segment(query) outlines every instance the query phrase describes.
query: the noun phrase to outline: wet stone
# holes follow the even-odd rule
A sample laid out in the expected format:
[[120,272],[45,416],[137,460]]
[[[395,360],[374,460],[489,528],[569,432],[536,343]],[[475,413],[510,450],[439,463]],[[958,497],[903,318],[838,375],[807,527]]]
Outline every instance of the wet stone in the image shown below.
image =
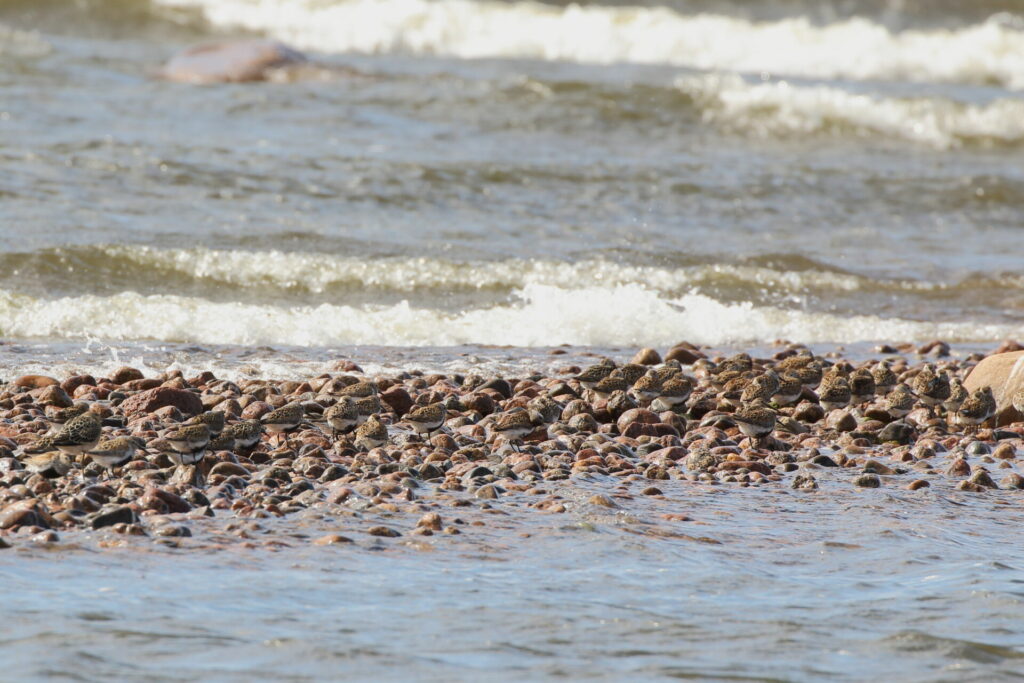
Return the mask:
[[877,475],[868,473],[869,474],[863,474],[854,479],[853,483],[855,487],[868,488],[877,488],[881,486],[881,481]]

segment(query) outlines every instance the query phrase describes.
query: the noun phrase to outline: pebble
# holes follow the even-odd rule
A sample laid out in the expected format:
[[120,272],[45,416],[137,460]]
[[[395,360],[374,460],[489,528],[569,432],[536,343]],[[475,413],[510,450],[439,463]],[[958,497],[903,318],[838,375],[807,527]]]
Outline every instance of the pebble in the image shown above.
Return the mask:
[[881,482],[879,478],[876,474],[863,474],[854,479],[854,486],[865,488],[877,488],[881,486]]

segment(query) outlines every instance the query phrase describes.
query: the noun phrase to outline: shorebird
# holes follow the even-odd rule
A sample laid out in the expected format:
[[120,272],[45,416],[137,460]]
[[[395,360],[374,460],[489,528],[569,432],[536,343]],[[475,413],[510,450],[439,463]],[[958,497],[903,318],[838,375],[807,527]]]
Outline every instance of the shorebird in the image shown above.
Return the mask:
[[882,360],[875,367],[872,371],[872,375],[875,385],[876,394],[881,395],[885,395],[895,387],[899,381],[897,376],[891,369],[888,361]]
[[491,424],[491,431],[509,441],[515,451],[519,452],[519,448],[513,443],[532,433],[535,428],[529,412],[521,408],[517,408],[510,411],[499,414]]
[[97,414],[92,412],[85,412],[70,420],[55,434],[51,437],[53,446],[65,453],[71,455],[78,455],[91,449],[98,443],[102,430],[101,420]]
[[746,404],[759,400],[767,403],[778,392],[780,385],[779,376],[772,370],[765,371],[765,373],[754,378],[744,387],[740,397],[741,403]]
[[607,359],[585,369],[574,378],[578,383],[586,389],[593,389],[596,384],[610,375],[615,368],[615,363]]
[[442,403],[438,402],[429,405],[415,408],[409,411],[404,417],[402,421],[407,424],[418,434],[429,434],[443,425],[447,415],[447,407]]
[[221,434],[225,426],[225,413],[221,411],[206,411],[186,421],[185,425],[203,424],[207,426],[210,432],[211,436],[215,437]]
[[233,438],[234,442],[233,448],[246,449],[254,446],[259,442],[260,438],[264,431],[262,423],[259,420],[252,419],[241,421],[227,426],[221,435]]
[[776,415],[760,398],[752,403],[741,408],[733,414],[732,418],[736,423],[741,433],[751,438],[756,446],[775,429]]
[[105,441],[85,452],[91,459],[106,470],[108,479],[115,467],[122,465],[134,458],[137,452],[145,447],[145,443],[138,437],[122,436]]
[[775,403],[780,406],[787,406],[793,404],[800,398],[803,389],[803,385],[800,379],[791,373],[786,372],[779,376],[779,386],[772,398]]
[[369,417],[365,423],[356,428],[354,442],[358,448],[368,451],[387,443],[388,439],[388,433],[386,425],[382,422],[379,416],[375,415]]
[[826,412],[839,408],[847,407],[851,399],[851,391],[847,381],[844,377],[837,375],[829,375],[822,379],[822,383],[818,388],[818,392],[819,402]]
[[193,484],[197,483],[201,475],[198,465],[205,456],[207,447],[211,439],[209,428],[204,424],[192,424],[169,430],[163,434],[163,438],[171,448],[166,454],[176,466],[189,465],[197,465],[193,474]]
[[916,402],[916,398],[906,384],[901,383],[896,385],[894,389],[886,395],[885,400],[886,411],[893,417],[898,419],[906,416],[912,411]]
[[848,380],[851,394],[851,403],[858,405],[871,401],[875,397],[876,391],[874,378],[870,371],[863,369],[858,369],[851,373]]
[[305,411],[301,403],[297,402],[293,402],[278,409],[266,414],[261,417],[261,423],[267,431],[273,433],[284,434],[285,443],[290,447],[290,441],[288,438],[288,433],[298,427],[301,423],[305,415]]
[[343,433],[348,431],[359,424],[359,412],[357,402],[355,398],[351,396],[343,396],[338,402],[328,408],[323,415],[326,422],[332,430],[332,438],[337,439],[339,433]]
[[995,415],[997,406],[991,387],[987,386],[974,391],[962,404],[956,415],[956,419],[958,423],[965,426],[965,433],[975,433],[983,423]]

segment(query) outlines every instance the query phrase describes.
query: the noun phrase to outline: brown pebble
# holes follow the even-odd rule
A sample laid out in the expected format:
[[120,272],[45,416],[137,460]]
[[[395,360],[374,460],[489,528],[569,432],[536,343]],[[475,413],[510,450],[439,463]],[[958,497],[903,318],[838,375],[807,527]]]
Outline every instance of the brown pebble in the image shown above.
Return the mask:
[[642,490],[642,495],[653,496],[659,495],[663,495],[663,491],[657,487],[651,486]]
[[607,496],[603,494],[595,494],[588,499],[587,502],[593,505],[611,508],[619,507],[618,505]]
[[992,456],[997,459],[1009,460],[1016,458],[1016,449],[1009,443],[1004,443],[999,444],[993,451]]
[[375,526],[368,529],[367,533],[372,536],[383,537],[400,537],[401,533],[391,528],[384,526]]
[[926,488],[930,487],[930,483],[927,481],[922,479],[918,479],[908,484],[907,489],[910,490],[918,490],[922,488]]

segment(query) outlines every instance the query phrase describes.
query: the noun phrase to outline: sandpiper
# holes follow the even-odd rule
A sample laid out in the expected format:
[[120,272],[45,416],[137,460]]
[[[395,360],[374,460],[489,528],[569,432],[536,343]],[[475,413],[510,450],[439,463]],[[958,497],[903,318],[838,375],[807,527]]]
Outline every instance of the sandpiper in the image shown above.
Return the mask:
[[378,414],[382,412],[382,405],[379,396],[373,395],[355,400],[356,407],[358,415],[358,424],[362,424],[366,422],[370,416]]
[[752,379],[743,390],[741,394],[741,402],[745,404],[759,400],[767,403],[778,391],[780,383],[778,375],[772,370],[768,370],[763,374]]
[[221,411],[206,411],[188,420],[184,424],[188,425],[205,424],[209,429],[211,436],[215,437],[221,434],[225,425],[225,413]]
[[262,424],[259,420],[251,419],[238,422],[227,426],[222,434],[234,438],[234,448],[249,448],[256,445],[259,441],[264,429]]
[[895,386],[893,390],[886,395],[885,400],[885,407],[887,412],[893,417],[898,419],[904,417],[912,411],[916,403],[916,398],[906,384],[900,383]]
[[537,423],[548,424],[555,422],[560,418],[563,408],[559,403],[550,397],[542,394],[529,402],[528,406],[532,416]]
[[655,401],[660,405],[669,408],[682,403],[685,403],[692,393],[694,386],[692,381],[683,375],[673,379],[670,379],[662,384],[659,395]]
[[[211,433],[208,426],[204,424],[190,424],[170,429],[164,433],[162,437],[171,447],[174,454],[187,456],[200,451],[204,451],[211,439]],[[169,457],[174,459],[174,455],[168,452]],[[191,464],[189,461],[184,464]]]
[[775,426],[776,415],[760,398],[741,408],[732,415],[733,419],[742,433],[750,438],[757,444],[766,436],[771,434]]
[[720,372],[732,370],[740,372],[746,372],[751,370],[753,366],[752,359],[750,355],[744,352],[740,352],[722,361],[717,367]]
[[491,432],[500,435],[511,443],[515,452],[519,450],[515,443],[534,431],[534,425],[531,419],[529,412],[521,408],[517,408],[510,411],[497,415],[495,420],[491,424]]
[[93,448],[98,443],[102,430],[101,420],[97,414],[92,412],[86,412],[68,421],[52,438],[53,445],[61,451],[70,455],[78,455]]
[[336,403],[328,408],[323,414],[326,422],[332,430],[332,437],[337,439],[339,433],[344,433],[348,431],[359,424],[359,412],[356,399],[352,396],[344,396]]
[[639,402],[648,404],[661,394],[662,387],[662,383],[654,372],[647,372],[635,381],[629,391]]
[[886,395],[898,384],[898,378],[894,371],[890,368],[890,363],[885,360],[881,360],[872,371],[872,376],[875,383],[876,394],[881,395]]
[[851,391],[851,402],[856,405],[859,405],[867,402],[873,400],[876,390],[874,379],[870,371],[866,369],[857,369],[849,375],[848,383]]
[[280,434],[284,434],[286,444],[290,446],[288,438],[288,433],[298,427],[304,418],[305,411],[301,403],[297,402],[293,402],[262,416],[261,423],[268,432]]
[[630,388],[628,381],[615,371],[595,384],[591,389],[595,397],[602,399],[608,399],[615,391],[626,391]]
[[775,403],[780,406],[787,406],[793,404],[800,398],[803,388],[803,384],[800,379],[790,372],[786,372],[779,376],[779,386],[772,398]]
[[931,409],[942,403],[949,398],[951,390],[948,379],[945,375],[937,375],[931,365],[926,365],[913,380],[912,388],[921,401]]
[[846,379],[840,375],[832,374],[824,378],[818,389],[819,402],[825,411],[830,411],[847,406],[851,399],[851,391],[848,383]]
[[964,400],[956,416],[957,423],[965,426],[965,432],[971,433],[977,431],[980,425],[995,415],[997,406],[991,387],[987,386],[972,392],[968,398]]
[[803,386],[813,391],[819,386],[823,378],[823,373],[821,365],[816,362],[811,362],[809,364],[789,370],[791,374],[800,380]]
[[370,381],[361,381],[347,386],[341,389],[338,393],[342,396],[347,396],[355,398],[364,398],[377,395],[379,390],[376,384]]
[[356,428],[354,442],[357,448],[368,451],[385,444],[388,440],[388,432],[386,427],[378,415],[371,415],[365,423]]
[[404,416],[403,421],[411,427],[415,433],[421,434],[425,433],[429,436],[431,432],[441,427],[446,419],[447,413],[447,407],[442,403],[438,402],[425,406],[413,408]]
[[950,389],[950,395],[942,404],[948,415],[954,415],[960,408],[962,404],[968,397],[969,393],[958,378],[953,377],[949,379]]
[[618,373],[630,384],[635,384],[640,378],[649,373],[648,367],[634,363],[627,363],[618,368]]
[[103,442],[86,452],[94,462],[107,470],[108,477],[114,468],[125,463],[134,458],[139,449],[144,447],[144,442],[137,437],[121,436]]
[[56,408],[48,405],[45,411],[50,422],[57,424],[64,424],[70,420],[88,411],[89,407],[88,403],[84,402],[78,402],[69,407],[63,408]]
[[583,370],[580,374],[575,377],[575,380],[586,389],[593,389],[596,384],[608,376],[615,368],[615,363],[607,361],[602,361]]

